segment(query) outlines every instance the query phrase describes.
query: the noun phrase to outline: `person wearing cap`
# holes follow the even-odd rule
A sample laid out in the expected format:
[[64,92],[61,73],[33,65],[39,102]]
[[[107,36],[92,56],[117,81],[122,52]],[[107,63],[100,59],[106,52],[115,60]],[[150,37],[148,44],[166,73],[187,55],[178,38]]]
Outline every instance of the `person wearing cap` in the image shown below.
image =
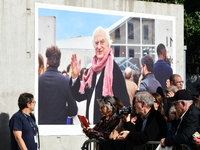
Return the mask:
[[177,128],[175,135],[169,137],[163,138],[160,140],[160,144],[163,146],[177,146],[181,144],[185,144],[191,146],[191,148],[196,150],[200,148],[195,143],[193,139],[193,135],[196,131],[199,132],[200,132],[200,123],[199,116],[200,118],[200,113],[199,109],[195,106],[194,107],[192,98],[191,94],[188,91],[184,90],[180,90],[175,93],[174,97],[170,98],[169,100],[173,102],[175,106],[177,113],[181,116],[180,118],[180,122]]

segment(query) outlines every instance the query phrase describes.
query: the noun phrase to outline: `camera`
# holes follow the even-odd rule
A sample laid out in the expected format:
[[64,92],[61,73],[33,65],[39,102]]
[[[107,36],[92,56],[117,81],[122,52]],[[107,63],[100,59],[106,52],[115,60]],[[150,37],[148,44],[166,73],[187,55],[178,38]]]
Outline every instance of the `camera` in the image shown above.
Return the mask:
[[118,115],[127,114],[131,114],[131,115],[135,114],[135,111],[133,107],[131,106],[123,108],[118,108],[118,112],[117,110]]

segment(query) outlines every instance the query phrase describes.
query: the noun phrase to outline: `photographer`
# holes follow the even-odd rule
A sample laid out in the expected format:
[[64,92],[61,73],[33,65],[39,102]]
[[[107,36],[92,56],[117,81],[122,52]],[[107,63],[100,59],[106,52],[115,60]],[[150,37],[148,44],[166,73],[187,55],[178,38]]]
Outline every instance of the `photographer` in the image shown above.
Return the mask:
[[[125,130],[120,132],[119,136],[117,137],[118,141],[114,141],[112,141],[109,148],[117,150],[118,149],[123,150],[132,149],[136,146],[138,145],[142,145],[149,141],[159,141],[159,140],[167,135],[167,126],[166,122],[163,117],[160,113],[159,111],[154,110],[153,105],[154,105],[153,96],[149,93],[146,91],[140,91],[142,92],[138,92],[135,96],[135,101],[133,102],[133,106],[135,110],[135,113],[141,116],[136,120],[134,124],[131,121],[131,114],[125,115],[126,121],[124,124],[124,128]],[[123,140],[121,141],[118,140]]]

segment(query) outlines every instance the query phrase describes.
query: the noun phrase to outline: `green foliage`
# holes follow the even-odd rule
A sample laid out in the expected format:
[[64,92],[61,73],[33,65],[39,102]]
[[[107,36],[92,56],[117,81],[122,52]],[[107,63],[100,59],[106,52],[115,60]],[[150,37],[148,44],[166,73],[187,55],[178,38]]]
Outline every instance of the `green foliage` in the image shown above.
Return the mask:
[[200,37],[200,12],[197,11],[189,14],[188,15],[185,11],[184,14],[184,36],[185,34],[184,38],[185,42],[189,44],[190,43],[194,41],[195,39]]
[[166,3],[171,4],[183,4],[184,2],[184,0],[140,0],[143,1],[156,2]]

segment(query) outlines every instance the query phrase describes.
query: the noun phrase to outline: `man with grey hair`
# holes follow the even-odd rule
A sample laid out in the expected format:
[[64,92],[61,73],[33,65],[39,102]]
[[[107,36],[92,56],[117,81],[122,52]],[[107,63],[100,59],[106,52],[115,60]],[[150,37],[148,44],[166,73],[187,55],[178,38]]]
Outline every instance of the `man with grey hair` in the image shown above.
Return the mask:
[[191,146],[191,148],[196,150],[200,148],[200,147],[197,147],[193,140],[193,135],[196,131],[199,132],[200,132],[200,113],[198,108],[193,105],[193,102],[191,94],[188,91],[184,90],[180,90],[176,92],[173,98],[171,98],[175,106],[177,114],[180,116],[180,122],[177,128],[176,134],[172,136],[161,139],[160,144],[163,146],[174,146],[182,144],[186,144]]
[[126,121],[124,125],[125,130],[121,132],[119,136],[118,135],[118,139],[127,139],[127,143],[131,146],[131,148],[135,147],[135,146],[144,144],[149,141],[155,141],[159,140],[167,135],[167,126],[166,122],[164,118],[160,113],[160,112],[153,109],[154,101],[153,102],[153,97],[149,92],[145,91],[140,91],[142,92],[137,92],[135,96],[135,100],[133,105],[135,109],[136,114],[140,115],[134,123],[131,123],[130,118],[131,120],[130,115],[126,116]]
[[71,59],[72,75],[70,82],[71,87],[71,91],[75,99],[80,102],[87,99],[86,110],[86,116],[91,124],[96,124],[99,119],[102,115],[99,111],[98,104],[96,100],[104,96],[109,95],[118,97],[126,107],[130,105],[129,97],[127,91],[124,79],[121,71],[119,67],[115,61],[114,62],[114,57],[112,51],[110,47],[111,43],[109,33],[107,30],[101,27],[97,27],[94,32],[92,38],[93,36],[93,44],[95,51],[95,55],[92,60],[92,65],[87,74],[82,81],[78,78],[80,71],[81,61],[77,59],[76,54],[73,54]]
[[126,85],[128,93],[130,99],[130,103],[132,106],[132,103],[135,93],[136,92],[138,87],[137,86],[135,82],[133,80],[133,70],[129,67],[128,66],[125,70],[123,75],[124,75]]

